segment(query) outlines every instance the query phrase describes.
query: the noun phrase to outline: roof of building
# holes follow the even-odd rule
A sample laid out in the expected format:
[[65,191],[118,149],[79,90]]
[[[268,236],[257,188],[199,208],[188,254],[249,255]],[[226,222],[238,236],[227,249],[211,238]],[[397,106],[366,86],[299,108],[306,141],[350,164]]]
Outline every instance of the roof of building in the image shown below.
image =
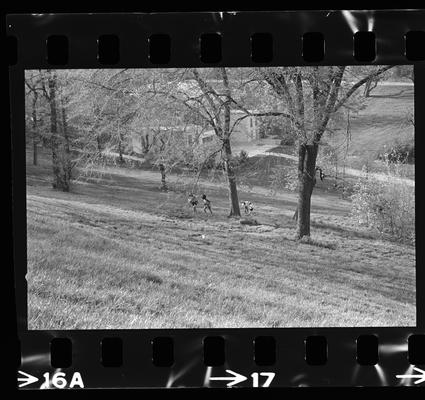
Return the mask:
[[168,131],[172,130],[177,131],[186,132],[191,130],[200,131],[202,130],[202,126],[194,124],[188,124],[184,125],[180,125],[162,126],[145,126],[140,129],[145,130],[164,131]]

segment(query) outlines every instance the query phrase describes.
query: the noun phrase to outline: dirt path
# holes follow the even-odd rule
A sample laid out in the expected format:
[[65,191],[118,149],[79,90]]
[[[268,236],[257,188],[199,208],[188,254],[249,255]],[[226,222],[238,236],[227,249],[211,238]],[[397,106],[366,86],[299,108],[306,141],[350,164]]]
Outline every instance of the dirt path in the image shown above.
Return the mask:
[[[388,181],[388,176],[384,174],[379,173],[365,172],[361,170],[346,167],[344,171],[346,175],[348,175],[361,178],[362,177],[370,176],[379,181]],[[394,177],[393,180],[401,182],[413,187],[415,186],[415,181],[408,178]],[[297,157],[292,155],[280,153],[268,152],[267,155],[272,155],[277,157],[281,157],[289,159],[296,161]]]
[[243,150],[247,152],[249,157],[252,157],[260,155],[267,155],[269,150],[275,147],[279,146],[280,139],[267,138],[261,139],[246,143],[240,144],[236,144],[232,145],[233,152],[236,154]]
[[[297,157],[289,154],[270,152],[269,150],[279,146],[280,139],[266,138],[268,139],[262,139],[243,144],[235,144],[232,151],[236,154],[243,150],[247,152],[249,157],[261,156],[265,156],[269,155],[297,161]],[[379,181],[387,181],[388,179],[387,175],[379,173],[367,172],[369,173],[357,169],[346,167],[344,173],[347,175],[360,178],[363,177],[370,176]],[[415,187],[415,181],[409,178],[395,177],[392,179],[406,184],[411,187]],[[142,161],[144,160],[137,157],[125,156],[126,159],[137,161]],[[118,156],[118,153],[109,152],[108,155]],[[392,86],[395,83],[391,83]]]
[[[251,156],[264,156],[271,155],[276,157],[280,157],[292,160],[297,161],[297,157],[289,154],[281,153],[269,152],[269,150],[277,146],[278,140],[275,140],[275,144],[272,144],[272,142],[268,143],[263,146],[259,146],[252,151],[248,153],[250,157]],[[357,177],[363,177],[370,176],[379,181],[388,181],[388,176],[384,174],[378,173],[369,172],[367,173],[361,170],[356,169],[347,167],[344,170],[346,175]],[[397,181],[402,182],[410,186],[415,187],[415,181],[408,178],[394,177],[393,179]]]

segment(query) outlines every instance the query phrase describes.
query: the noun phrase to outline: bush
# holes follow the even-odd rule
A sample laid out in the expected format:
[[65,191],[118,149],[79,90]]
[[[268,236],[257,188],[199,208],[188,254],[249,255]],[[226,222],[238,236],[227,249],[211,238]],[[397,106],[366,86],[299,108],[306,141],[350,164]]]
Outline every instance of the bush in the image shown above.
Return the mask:
[[241,166],[247,162],[248,158],[248,154],[245,150],[241,150],[239,154],[237,155],[232,155],[231,161],[230,162],[232,167],[235,168],[241,167]]
[[220,161],[217,161],[215,157],[209,157],[209,158],[205,160],[203,164],[203,168],[208,169],[213,169],[218,167],[220,163]]
[[298,187],[298,170],[294,164],[283,169],[281,165],[277,165],[272,167],[271,168],[271,185],[272,193],[283,188],[292,191],[296,191]]
[[414,243],[415,237],[415,204],[414,187],[408,185],[405,181],[401,180],[394,176],[387,174],[386,180],[378,180],[368,176],[360,179],[354,187],[353,195],[351,195],[352,205],[351,213],[353,218],[360,224],[372,228],[383,234],[388,234],[399,241],[409,243]]
[[384,148],[384,151],[378,154],[378,159],[388,163],[396,163],[413,164],[415,161],[415,154],[414,143],[404,143],[397,141],[388,149]]
[[243,150],[241,150],[239,154],[238,160],[240,164],[242,164],[246,162],[248,158],[248,154],[247,151]]
[[285,134],[281,135],[283,136],[281,140],[280,141],[280,145],[285,146],[291,146],[295,145],[295,136],[292,134]]
[[281,145],[286,145],[291,146],[295,144],[296,133],[295,134],[292,126],[285,120],[279,117],[260,117],[259,132],[261,138],[273,136],[277,137],[281,139]]

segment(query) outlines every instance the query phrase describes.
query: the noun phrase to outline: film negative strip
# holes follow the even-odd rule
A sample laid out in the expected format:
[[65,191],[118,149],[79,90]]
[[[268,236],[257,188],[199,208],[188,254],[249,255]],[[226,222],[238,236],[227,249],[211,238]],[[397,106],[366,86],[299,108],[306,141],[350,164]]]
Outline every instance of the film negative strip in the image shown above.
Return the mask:
[[9,15],[6,20],[10,46],[10,95],[12,130],[14,262],[20,357],[17,367],[17,386],[22,389],[107,388],[359,386],[423,386],[425,382],[425,290],[421,231],[423,194],[414,187],[418,175],[415,153],[425,127],[423,108],[425,101],[425,11],[386,10],[380,11],[225,12],[178,14],[51,14]]

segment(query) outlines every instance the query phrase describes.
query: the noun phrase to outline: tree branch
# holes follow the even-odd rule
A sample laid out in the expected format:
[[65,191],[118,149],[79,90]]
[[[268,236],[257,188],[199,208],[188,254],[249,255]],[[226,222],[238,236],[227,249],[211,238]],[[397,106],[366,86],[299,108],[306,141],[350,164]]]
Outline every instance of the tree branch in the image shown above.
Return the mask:
[[342,80],[345,70],[345,66],[340,66],[337,70],[333,78],[333,83],[329,91],[329,95],[328,96],[323,114],[323,118],[321,123],[314,135],[313,139],[315,143],[319,143],[320,140],[325,130],[335,106],[335,102],[337,101],[338,95]]
[[[210,96],[210,94],[214,92],[212,88],[201,78],[196,68],[195,68],[191,70],[199,87],[204,94],[207,101],[212,109],[214,114],[218,116],[218,112],[217,107],[213,100]],[[216,122],[216,123],[220,121],[218,117]]]
[[390,65],[379,69],[378,70],[362,79],[352,86],[347,92],[338,102],[334,107],[333,112],[337,111],[354,93],[354,92],[369,80],[374,78],[390,69],[394,67],[395,66]]

